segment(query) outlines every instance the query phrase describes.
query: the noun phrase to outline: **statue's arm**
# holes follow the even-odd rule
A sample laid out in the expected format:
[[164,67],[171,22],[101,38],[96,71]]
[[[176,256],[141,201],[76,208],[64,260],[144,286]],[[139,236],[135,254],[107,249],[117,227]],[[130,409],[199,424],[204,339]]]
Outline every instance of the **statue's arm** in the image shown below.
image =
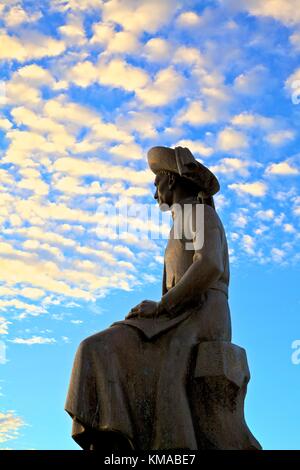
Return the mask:
[[203,246],[199,249],[195,249],[192,265],[188,269],[177,284],[171,289],[166,292],[159,303],[158,312],[162,312],[166,310],[172,316],[181,313],[183,306],[196,304],[202,294],[217,280],[218,280],[224,271],[222,240],[222,233],[212,208],[205,207],[204,224],[204,241]]

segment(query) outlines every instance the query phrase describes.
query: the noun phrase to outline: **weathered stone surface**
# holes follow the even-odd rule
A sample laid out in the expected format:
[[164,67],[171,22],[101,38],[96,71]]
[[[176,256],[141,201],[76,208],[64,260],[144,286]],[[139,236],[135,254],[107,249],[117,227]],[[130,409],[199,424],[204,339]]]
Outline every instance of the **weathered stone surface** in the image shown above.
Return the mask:
[[[166,206],[172,211],[173,223],[165,253],[162,296],[159,302],[146,300],[131,309],[125,320],[116,321],[111,327],[84,340],[78,349],[74,363],[66,405],[66,409],[73,419],[73,437],[83,449],[104,448],[108,451],[131,449],[143,450],[174,449],[261,449],[259,445],[247,427],[244,416],[244,401],[250,376],[245,350],[231,343],[231,324],[228,300],[229,270],[228,246],[223,225],[214,208],[213,196],[219,189],[218,180],[205,166],[196,161],[188,149],[156,147],[148,153],[149,166],[155,174],[156,192],[154,196],[163,211]],[[188,209],[193,229],[191,239],[174,237],[174,227],[178,227],[178,214],[182,210],[183,218]],[[203,210],[200,225],[195,224],[195,216],[200,203]],[[203,238],[204,244],[197,244]],[[187,240],[192,248],[187,248]]]
[[209,377],[223,377],[240,388],[250,380],[250,373],[247,361],[246,352],[244,349],[231,343],[223,341],[208,341],[199,344],[197,356],[197,360],[194,374],[194,378]]
[[196,365],[194,375],[194,380],[190,387],[190,393],[198,445],[200,449],[260,450],[261,446],[251,433],[245,421],[244,412],[244,401],[250,376],[245,350],[231,343],[222,341],[202,342],[198,348]]

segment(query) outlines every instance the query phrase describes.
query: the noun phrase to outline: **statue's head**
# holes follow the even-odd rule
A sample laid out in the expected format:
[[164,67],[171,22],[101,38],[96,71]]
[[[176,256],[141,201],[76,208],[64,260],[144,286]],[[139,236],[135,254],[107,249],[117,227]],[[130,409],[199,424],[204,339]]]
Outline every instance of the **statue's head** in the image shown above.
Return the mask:
[[174,196],[176,192],[182,194],[186,196],[197,196],[200,190],[198,186],[192,182],[188,180],[173,172],[162,170],[156,174],[154,182],[156,189],[154,196],[162,210],[168,210],[172,205],[174,200]]
[[[219,191],[220,187],[217,179],[211,171],[195,159],[189,149],[180,147],[174,149],[166,147],[154,147],[149,150],[147,157],[149,166],[156,176],[154,183],[156,187],[156,191],[154,197],[158,202],[162,210],[168,210],[172,205],[180,196],[183,198],[191,196],[198,196],[201,200],[213,206],[213,200],[212,196]],[[176,192],[176,198],[173,197]]]

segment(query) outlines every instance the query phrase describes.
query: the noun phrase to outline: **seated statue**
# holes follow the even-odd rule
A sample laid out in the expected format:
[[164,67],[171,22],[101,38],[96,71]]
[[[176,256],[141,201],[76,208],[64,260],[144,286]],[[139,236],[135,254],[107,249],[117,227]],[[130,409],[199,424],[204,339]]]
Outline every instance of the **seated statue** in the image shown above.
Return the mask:
[[124,452],[128,450],[207,449],[261,449],[260,445],[248,429],[244,417],[244,398],[250,377],[245,350],[231,343],[231,324],[228,300],[229,271],[228,248],[223,225],[215,210],[213,197],[219,190],[218,180],[206,167],[196,160],[187,148],[154,147],[148,153],[148,163],[155,176],[156,191],[154,196],[162,210],[172,210],[173,223],[165,253],[162,297],[159,302],[145,300],[133,308],[124,320],[115,322],[109,328],[82,341],[76,354],[65,408],[73,420],[72,438],[84,449]]

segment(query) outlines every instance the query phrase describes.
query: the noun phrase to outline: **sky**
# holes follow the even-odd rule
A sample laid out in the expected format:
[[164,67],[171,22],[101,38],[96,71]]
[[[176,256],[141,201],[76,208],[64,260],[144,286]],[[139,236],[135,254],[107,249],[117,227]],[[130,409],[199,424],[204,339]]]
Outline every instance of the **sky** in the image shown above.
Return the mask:
[[[248,425],[264,449],[300,449],[299,419],[300,357],[299,236],[300,200],[299,190],[300,66],[300,0],[216,0],[212,1],[172,0],[0,0],[0,258],[0,449],[79,449],[70,436],[71,420],[63,409],[75,351],[82,340],[124,318],[132,307],[144,299],[160,300],[163,258],[170,221],[166,216],[159,236],[156,223],[158,210],[154,200],[153,175],[147,166],[146,151],[154,145],[185,146],[217,175],[222,189],[214,201],[227,233],[231,265],[230,304],[233,327],[233,342],[246,349],[251,373],[245,409]],[[136,209],[127,215],[128,229],[116,231],[117,217],[128,206]],[[155,220],[148,218],[151,209]]]

